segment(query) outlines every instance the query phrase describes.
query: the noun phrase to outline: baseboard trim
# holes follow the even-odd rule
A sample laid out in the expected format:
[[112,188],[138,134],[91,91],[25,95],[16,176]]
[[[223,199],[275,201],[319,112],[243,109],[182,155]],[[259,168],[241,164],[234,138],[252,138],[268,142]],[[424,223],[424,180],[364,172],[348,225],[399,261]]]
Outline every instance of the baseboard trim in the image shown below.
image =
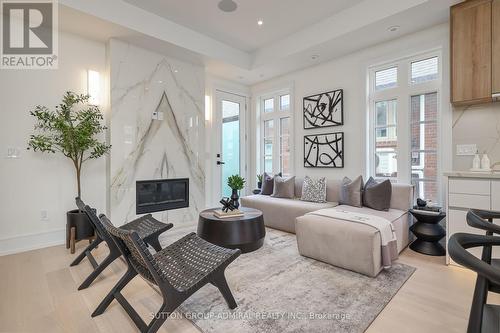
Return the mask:
[[37,233],[33,233],[21,235],[0,239],[0,256],[24,252],[52,246],[65,244],[66,234],[65,228],[61,229],[55,229]]

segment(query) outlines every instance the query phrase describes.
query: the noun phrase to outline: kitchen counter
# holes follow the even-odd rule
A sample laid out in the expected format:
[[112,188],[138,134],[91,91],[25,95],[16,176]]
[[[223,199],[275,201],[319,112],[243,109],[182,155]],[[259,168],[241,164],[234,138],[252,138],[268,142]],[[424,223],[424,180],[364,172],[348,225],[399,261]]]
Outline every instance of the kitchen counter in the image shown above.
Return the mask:
[[447,177],[462,178],[473,178],[492,179],[500,179],[500,171],[492,172],[482,172],[460,171],[448,171],[450,172],[445,172],[444,171],[443,176]]

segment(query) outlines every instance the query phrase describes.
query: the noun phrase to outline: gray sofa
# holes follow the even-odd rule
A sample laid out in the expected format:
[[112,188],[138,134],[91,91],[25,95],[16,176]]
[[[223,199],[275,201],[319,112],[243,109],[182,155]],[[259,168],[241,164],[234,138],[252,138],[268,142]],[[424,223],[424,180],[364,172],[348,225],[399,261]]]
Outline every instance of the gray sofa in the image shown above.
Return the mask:
[[[343,268],[355,271],[370,276],[375,276],[382,270],[381,259],[381,246],[379,232],[371,226],[312,214],[307,214],[320,209],[339,206],[344,210],[379,216],[391,221],[396,231],[398,252],[400,252],[409,244],[409,234],[410,218],[408,211],[413,201],[413,185],[396,183],[392,185],[391,207],[389,211],[379,211],[364,207],[360,208],[338,204],[340,188],[340,180],[327,180],[327,203],[321,203],[305,202],[298,199],[286,199],[260,195],[253,195],[241,198],[242,206],[255,208],[262,211],[266,226],[292,233],[296,233],[298,247],[300,254],[309,257]],[[300,198],[302,183],[302,179],[296,179],[295,186],[295,196]]]

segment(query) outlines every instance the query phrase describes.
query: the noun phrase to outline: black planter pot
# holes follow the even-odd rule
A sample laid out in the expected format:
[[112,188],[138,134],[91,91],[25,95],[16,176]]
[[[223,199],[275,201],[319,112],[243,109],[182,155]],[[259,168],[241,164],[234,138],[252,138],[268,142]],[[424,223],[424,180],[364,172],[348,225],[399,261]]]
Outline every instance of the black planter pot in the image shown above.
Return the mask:
[[260,189],[262,188],[262,182],[259,182],[257,183],[258,187],[257,185],[258,189]]
[[236,208],[239,208],[239,199],[238,190],[234,189],[233,188],[231,197],[232,203]]
[[88,239],[93,236],[95,232],[93,226],[86,213],[77,209],[73,210],[67,212],[67,232],[69,232],[73,226],[76,230],[76,240]]

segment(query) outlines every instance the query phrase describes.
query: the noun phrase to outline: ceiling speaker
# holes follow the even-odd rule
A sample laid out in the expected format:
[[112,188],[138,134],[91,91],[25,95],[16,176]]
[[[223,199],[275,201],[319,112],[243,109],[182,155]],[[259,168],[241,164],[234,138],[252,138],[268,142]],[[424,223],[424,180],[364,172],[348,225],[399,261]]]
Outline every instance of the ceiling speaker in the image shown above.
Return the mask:
[[237,3],[232,0],[222,0],[218,3],[218,7],[221,11],[228,12],[232,12],[236,10],[237,8]]

